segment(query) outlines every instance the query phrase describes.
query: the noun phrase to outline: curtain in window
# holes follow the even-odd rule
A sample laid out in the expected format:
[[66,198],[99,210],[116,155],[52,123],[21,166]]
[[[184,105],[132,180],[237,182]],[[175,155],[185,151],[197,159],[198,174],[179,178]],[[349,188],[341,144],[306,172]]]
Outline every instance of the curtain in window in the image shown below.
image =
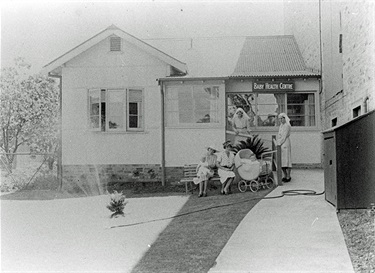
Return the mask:
[[[275,93],[274,95],[276,99],[278,105],[278,109],[276,110],[278,110],[277,114],[284,113],[286,113],[285,104],[285,94],[283,94]],[[276,125],[280,125],[280,123],[277,117],[276,118]]]
[[99,88],[94,90],[89,90],[89,123],[90,129],[100,130],[100,117],[101,109],[100,96],[100,92]]
[[281,94],[275,93],[274,95],[276,99],[276,101],[278,105],[278,114],[283,113],[285,113],[285,94]]
[[219,110],[219,86],[215,86],[207,87],[195,85],[195,86],[187,86],[168,87],[166,94],[166,112],[167,126],[190,125],[198,123],[219,123],[219,118],[218,114]]

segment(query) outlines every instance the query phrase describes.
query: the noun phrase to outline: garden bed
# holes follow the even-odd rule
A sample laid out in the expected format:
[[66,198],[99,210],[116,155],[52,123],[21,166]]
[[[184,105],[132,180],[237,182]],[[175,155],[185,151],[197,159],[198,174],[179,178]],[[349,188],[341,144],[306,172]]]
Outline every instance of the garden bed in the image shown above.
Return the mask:
[[375,272],[375,210],[369,210],[341,210],[338,214],[338,218],[345,240],[354,269],[356,273],[368,272],[371,273]]

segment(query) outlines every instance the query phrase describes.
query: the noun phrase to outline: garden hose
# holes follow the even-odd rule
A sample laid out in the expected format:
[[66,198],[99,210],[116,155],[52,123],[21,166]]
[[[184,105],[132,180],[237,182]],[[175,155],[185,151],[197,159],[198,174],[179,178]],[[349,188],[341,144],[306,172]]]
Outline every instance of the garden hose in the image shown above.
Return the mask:
[[239,204],[255,200],[269,199],[273,199],[280,198],[287,196],[296,196],[300,195],[309,196],[317,196],[321,195],[325,193],[325,191],[318,193],[317,192],[313,190],[299,189],[293,189],[295,190],[290,190],[282,191],[281,194],[276,196],[255,198],[245,200],[238,202],[229,203],[221,205],[212,206],[210,207],[183,213],[168,217],[150,220],[144,221],[128,224],[113,226],[109,227],[110,229],[114,228],[127,227],[139,225],[154,222],[167,220],[176,218],[188,215],[205,211],[213,209],[218,208]]

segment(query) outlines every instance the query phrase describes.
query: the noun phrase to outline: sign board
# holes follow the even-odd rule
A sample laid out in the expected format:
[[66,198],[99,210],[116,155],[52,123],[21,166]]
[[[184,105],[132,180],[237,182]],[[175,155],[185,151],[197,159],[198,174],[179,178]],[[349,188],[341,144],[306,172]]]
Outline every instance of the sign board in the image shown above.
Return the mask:
[[277,90],[286,91],[294,91],[295,88],[294,83],[295,82],[287,81],[273,81],[269,80],[271,81],[254,81],[253,84],[253,91],[273,91]]

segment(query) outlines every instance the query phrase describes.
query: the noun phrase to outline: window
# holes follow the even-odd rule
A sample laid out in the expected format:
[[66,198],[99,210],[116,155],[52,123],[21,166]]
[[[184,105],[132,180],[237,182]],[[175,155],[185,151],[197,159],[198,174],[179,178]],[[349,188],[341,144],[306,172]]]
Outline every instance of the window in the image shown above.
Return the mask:
[[355,118],[361,115],[361,106],[359,106],[353,109],[353,118]]
[[207,124],[219,124],[219,86],[210,86],[188,85],[182,85],[180,86],[171,86],[166,88],[166,114],[167,126],[190,126],[204,123]]
[[231,121],[237,108],[242,108],[246,112],[250,119],[250,123],[252,127],[271,127],[278,126],[279,122],[277,118],[278,114],[284,112],[289,116],[291,125],[299,127],[307,127],[316,126],[315,115],[315,95],[312,93],[231,93],[227,95],[227,112],[228,120],[227,124],[228,130],[231,130]]
[[339,34],[339,53],[343,53],[343,35],[341,34]]
[[121,38],[116,36],[112,36],[114,37],[110,37],[110,51],[121,51]]
[[[142,106],[143,96],[143,89],[91,89],[89,92],[89,126],[91,130],[96,131],[108,132],[115,131],[125,131],[125,129],[131,131],[138,131],[143,130],[143,110]],[[128,100],[128,105],[126,105],[126,100]],[[129,97],[126,97],[127,93]]]
[[294,126],[315,126],[315,101],[314,94],[287,94],[287,115],[289,116],[291,125]]
[[138,130],[142,128],[143,128],[142,105],[143,98],[142,97],[142,90],[130,89],[128,93],[128,130]]
[[337,117],[335,118],[333,118],[331,122],[331,127],[335,127],[337,124]]

